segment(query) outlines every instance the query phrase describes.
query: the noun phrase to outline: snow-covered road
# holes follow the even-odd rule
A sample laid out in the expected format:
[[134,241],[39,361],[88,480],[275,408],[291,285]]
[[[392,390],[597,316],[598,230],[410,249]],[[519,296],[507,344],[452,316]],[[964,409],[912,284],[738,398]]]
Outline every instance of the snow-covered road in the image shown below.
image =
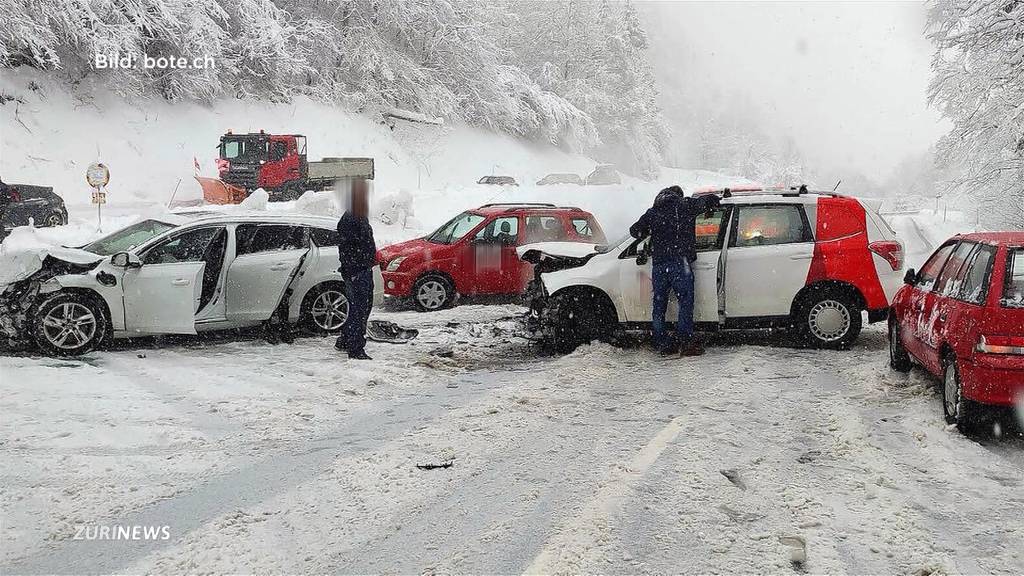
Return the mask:
[[[272,346],[253,337],[132,343],[72,360],[3,356],[0,407],[2,573],[482,573],[791,572],[789,536],[806,540],[807,571],[833,573],[1022,573],[1024,567],[1024,442],[1017,431],[1001,438],[969,439],[944,424],[935,384],[919,370],[905,376],[888,370],[882,328],[869,327],[851,352],[792,350],[774,338],[757,334],[713,341],[705,357],[665,360],[648,351],[593,344],[562,358],[540,358],[515,334],[517,307],[472,305],[432,314],[389,311],[377,315],[423,330],[413,345],[370,344],[374,364],[351,362],[334,352],[329,339],[302,338],[293,345]],[[83,527],[167,526],[167,540],[81,539]],[[451,468],[416,468],[451,461]]]

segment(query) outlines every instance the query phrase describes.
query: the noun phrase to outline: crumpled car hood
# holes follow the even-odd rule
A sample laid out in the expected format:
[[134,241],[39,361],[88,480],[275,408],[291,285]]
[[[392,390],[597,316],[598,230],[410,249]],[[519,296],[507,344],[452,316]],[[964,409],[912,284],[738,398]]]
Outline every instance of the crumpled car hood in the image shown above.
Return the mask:
[[90,269],[106,257],[82,250],[52,245],[40,241],[31,228],[16,228],[4,241],[0,248],[0,290],[9,285],[27,279],[47,265],[47,260],[61,262],[85,269]]
[[582,258],[590,255],[596,252],[597,244],[577,242],[540,242],[536,243],[526,244],[517,248],[517,253],[521,259],[527,252],[536,251],[547,256],[561,257]]

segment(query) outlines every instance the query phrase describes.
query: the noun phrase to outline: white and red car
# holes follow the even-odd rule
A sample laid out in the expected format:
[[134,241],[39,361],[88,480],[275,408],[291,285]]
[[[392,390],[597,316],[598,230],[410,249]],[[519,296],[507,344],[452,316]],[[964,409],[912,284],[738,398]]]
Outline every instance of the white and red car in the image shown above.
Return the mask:
[[[903,248],[895,233],[876,212],[856,198],[830,193],[807,192],[803,186],[798,189],[759,189],[733,193],[716,209],[696,219],[697,259],[695,263],[695,321],[698,329],[781,327],[795,328],[810,346],[844,349],[859,336],[864,311],[870,323],[886,319],[890,300],[902,284]],[[610,336],[620,328],[648,328],[652,317],[651,265],[647,256],[647,239],[626,238],[582,254],[577,246],[561,250],[557,244],[520,246],[519,256],[536,265],[527,326],[534,335],[564,352],[581,343]],[[674,299],[670,299],[669,321],[677,314]]]

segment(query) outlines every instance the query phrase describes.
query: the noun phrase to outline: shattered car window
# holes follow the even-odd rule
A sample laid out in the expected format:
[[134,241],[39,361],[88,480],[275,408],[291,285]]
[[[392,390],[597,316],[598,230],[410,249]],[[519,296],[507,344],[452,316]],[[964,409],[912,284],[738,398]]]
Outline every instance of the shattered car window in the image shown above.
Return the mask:
[[176,227],[167,223],[155,220],[144,220],[83,246],[84,250],[97,254],[107,256],[132,249],[161,234]]

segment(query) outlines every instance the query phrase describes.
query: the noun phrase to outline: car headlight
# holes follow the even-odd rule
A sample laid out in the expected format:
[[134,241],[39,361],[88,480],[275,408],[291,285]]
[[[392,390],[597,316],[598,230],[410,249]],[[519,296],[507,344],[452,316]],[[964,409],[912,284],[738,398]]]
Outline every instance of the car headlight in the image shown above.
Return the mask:
[[402,256],[395,258],[389,262],[387,266],[386,271],[391,272],[396,271],[404,260],[408,257],[405,256]]

